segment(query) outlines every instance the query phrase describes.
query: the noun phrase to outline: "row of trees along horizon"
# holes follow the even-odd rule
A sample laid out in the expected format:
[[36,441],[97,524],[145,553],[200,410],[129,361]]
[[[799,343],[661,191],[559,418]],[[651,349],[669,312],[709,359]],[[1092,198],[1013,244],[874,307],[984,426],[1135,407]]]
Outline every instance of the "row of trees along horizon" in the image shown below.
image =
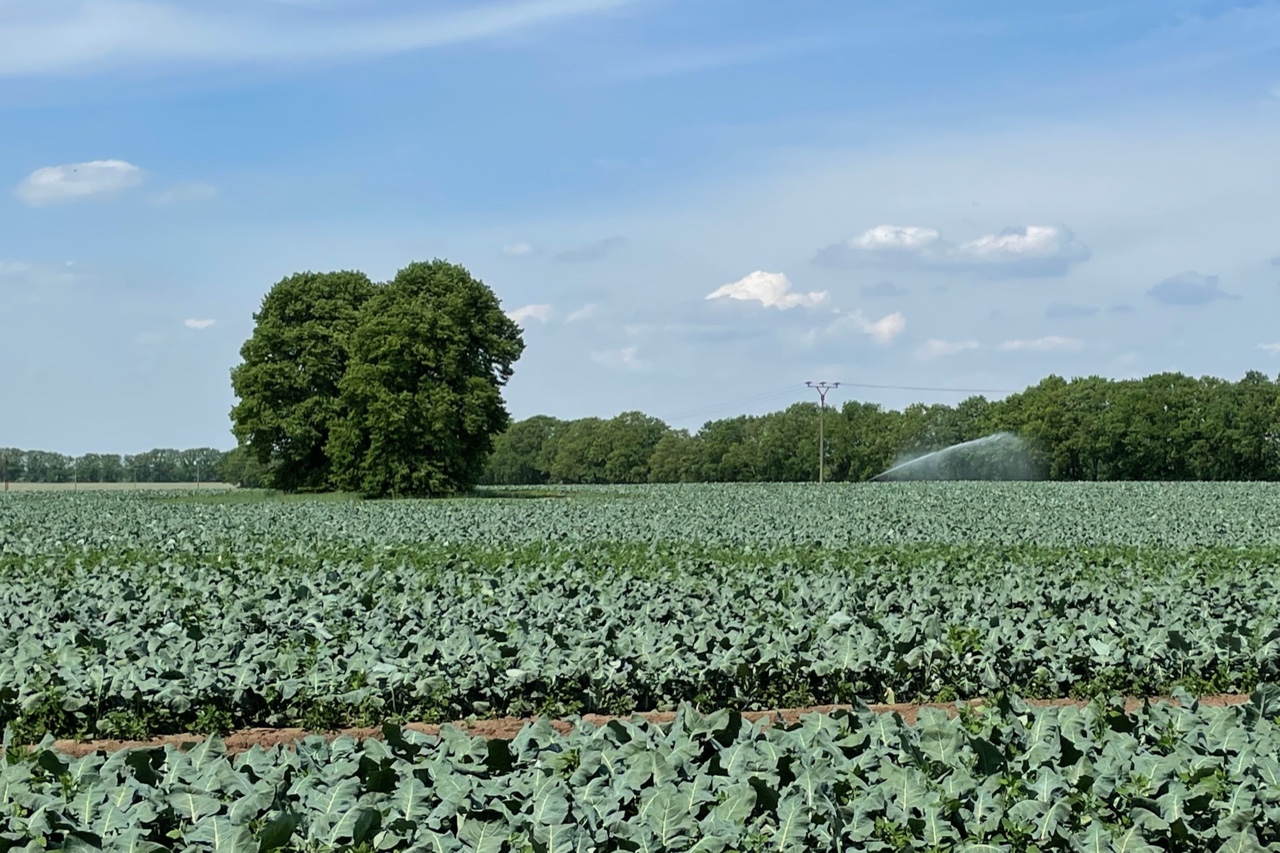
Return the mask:
[[[1237,382],[1167,372],[1135,380],[1049,377],[1034,386],[997,402],[975,395],[954,406],[916,404],[899,411],[855,399],[828,406],[825,416],[827,478],[832,481],[863,481],[884,471],[898,461],[1006,430],[1025,438],[1046,477],[1055,480],[1280,480],[1280,383],[1254,370]],[[515,422],[497,436],[478,483],[486,486],[522,485],[804,481],[817,479],[818,404],[800,401],[781,411],[708,421],[697,431],[680,430],[639,412],[569,420],[539,415]],[[270,486],[270,476],[244,447],[229,451],[204,448],[183,451],[160,449],[130,456],[91,454],[75,457],[50,452],[0,448],[0,475],[10,482],[229,482],[248,487]]]
[[[382,284],[357,271],[303,272],[282,279],[266,293],[230,378],[237,401],[230,414],[236,450],[156,450],[134,456],[92,454],[76,458],[41,451],[0,451],[5,481],[227,482],[292,491],[341,490],[371,497],[456,494],[480,485],[518,485],[813,480],[818,476],[818,403],[804,401],[770,414],[711,420],[692,433],[639,412],[566,421],[540,415],[512,424],[502,393],[525,346],[520,327],[504,313],[494,291],[459,265],[437,260],[411,263]],[[1050,378],[1000,401],[974,396],[953,406],[919,404],[899,411],[856,400],[837,404],[826,416],[826,468],[830,481],[868,480],[901,460],[1000,432],[1014,433],[1030,448],[1037,474],[1058,480],[1280,480],[1280,382],[1252,371],[1237,382],[1165,372],[1138,380]]]

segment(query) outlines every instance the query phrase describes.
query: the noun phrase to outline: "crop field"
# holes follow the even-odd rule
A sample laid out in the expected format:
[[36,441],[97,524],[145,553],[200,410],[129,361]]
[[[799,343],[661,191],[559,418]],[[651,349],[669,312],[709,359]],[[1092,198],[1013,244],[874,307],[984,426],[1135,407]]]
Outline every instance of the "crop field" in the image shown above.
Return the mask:
[[[444,501],[255,500],[252,496],[132,492],[0,494],[0,648],[0,717],[7,734],[0,802],[0,849],[84,844],[132,849],[463,850],[1258,850],[1280,842],[1280,696],[1269,684],[1280,681],[1280,487],[1268,484],[894,484],[585,488]],[[327,732],[348,726],[387,727],[382,740],[320,739],[232,756],[213,734],[264,726]],[[541,715],[508,743],[444,728],[439,736],[402,732],[400,724]],[[143,739],[177,733],[203,742],[191,753],[159,746],[70,758],[54,739]],[[833,704],[851,708],[790,726],[749,725],[737,712]],[[925,711],[914,726],[862,703],[986,701],[957,716]],[[544,719],[599,713],[621,720],[554,731]],[[1184,702],[1123,711],[1116,697],[1173,695]],[[1080,707],[1030,708],[1021,701],[1064,696],[1095,700]],[[1221,708],[1192,698],[1217,694],[1253,694],[1246,703]],[[629,715],[674,710],[675,723],[658,725]]]

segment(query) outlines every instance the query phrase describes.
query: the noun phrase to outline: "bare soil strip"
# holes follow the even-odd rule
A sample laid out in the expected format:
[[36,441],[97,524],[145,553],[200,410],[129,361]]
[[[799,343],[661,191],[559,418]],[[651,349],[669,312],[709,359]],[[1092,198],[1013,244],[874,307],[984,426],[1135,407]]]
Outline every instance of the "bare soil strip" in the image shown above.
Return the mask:
[[[223,740],[230,755],[246,752],[256,746],[266,749],[281,745],[288,746],[308,736],[319,735],[331,740],[345,735],[361,739],[382,737],[381,727],[364,727],[325,732],[311,732],[298,728],[259,728],[240,730],[227,735]],[[56,752],[78,758],[99,751],[111,752],[126,749],[173,746],[184,750],[205,740],[204,735],[169,735],[146,741],[98,740],[83,741],[59,740],[54,745]],[[445,723],[469,735],[512,740],[526,724],[537,718],[503,718]],[[744,712],[743,717],[752,722],[758,721],[792,723],[809,714],[829,714],[839,710],[852,710],[850,705],[824,705],[802,708]],[[961,703],[900,704],[870,706],[874,712],[899,714],[907,724],[915,724],[921,708],[935,708],[954,716],[962,705],[974,707],[983,705],[982,699]],[[1201,704],[1215,706],[1244,704],[1249,697],[1240,693],[1200,697]],[[1084,706],[1083,700],[1058,699],[1054,700],[1028,700],[1027,704],[1034,707]],[[675,719],[675,712],[652,712],[636,715],[652,723],[669,723]],[[438,734],[443,725],[405,724],[404,729],[431,735]],[[593,726],[601,726],[612,720],[629,718],[587,714],[580,718]],[[571,731],[573,723],[565,720],[552,720],[552,727],[563,733]],[[1131,713],[1141,707],[1144,699],[1128,698],[1125,709]],[[1179,704],[1177,700],[1170,697],[1151,697],[1149,701]]]

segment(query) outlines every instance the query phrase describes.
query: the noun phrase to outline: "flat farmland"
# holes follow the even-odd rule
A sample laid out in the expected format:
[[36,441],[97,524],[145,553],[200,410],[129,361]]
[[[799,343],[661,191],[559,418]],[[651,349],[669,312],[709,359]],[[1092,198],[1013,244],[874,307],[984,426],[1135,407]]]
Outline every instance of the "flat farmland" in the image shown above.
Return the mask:
[[[15,653],[0,662],[0,713],[12,744],[46,741],[33,760],[102,775],[106,753],[72,759],[57,752],[54,738],[142,740],[154,736],[282,727],[312,732],[390,725],[385,745],[345,738],[232,756],[214,739],[193,759],[169,746],[147,750],[157,778],[129,764],[136,802],[165,802],[201,775],[200,760],[276,786],[250,813],[233,812],[229,777],[208,784],[202,808],[127,824],[147,839],[177,831],[197,849],[214,824],[244,842],[288,817],[288,843],[311,849],[584,849],[1146,849],[1212,849],[1280,840],[1280,766],[1262,756],[1279,741],[1273,683],[1280,679],[1280,487],[1268,484],[903,483],[582,488],[443,501],[279,501],[124,492],[0,494],[0,642]],[[450,729],[430,735],[401,731],[400,725],[536,716],[507,747]],[[864,703],[986,701],[959,716],[923,714],[917,726],[867,711]],[[846,705],[850,709],[795,727],[746,723],[738,712]],[[345,823],[313,813],[322,793],[298,789],[297,761],[312,763],[319,787],[342,786]],[[445,769],[416,775],[416,755],[469,775],[473,801],[447,787]],[[528,814],[502,796],[523,786],[551,811]],[[1173,694],[1184,706],[1122,707],[1121,697]],[[1230,785],[1247,786],[1253,817],[1231,819]],[[474,840],[465,815],[503,836],[493,847]],[[1213,694],[1254,694],[1244,704],[1194,703]],[[1023,700],[1094,699],[1083,706],[1028,707]],[[588,713],[623,718],[610,726],[571,722]],[[419,822],[404,815],[421,805],[437,817]],[[354,767],[387,765],[381,782]],[[665,714],[663,723],[628,719],[633,713]],[[656,800],[672,822],[651,825]],[[983,817],[988,793],[1001,816]],[[746,763],[726,770],[727,750]]]

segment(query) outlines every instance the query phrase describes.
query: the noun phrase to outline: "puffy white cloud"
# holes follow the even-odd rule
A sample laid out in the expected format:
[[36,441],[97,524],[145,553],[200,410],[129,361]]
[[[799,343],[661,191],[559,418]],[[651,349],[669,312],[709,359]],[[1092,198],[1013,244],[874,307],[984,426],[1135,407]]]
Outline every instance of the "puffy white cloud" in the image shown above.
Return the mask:
[[940,234],[936,229],[914,226],[878,225],[849,241],[851,247],[870,251],[895,250],[922,251],[940,243]]
[[101,160],[39,168],[18,183],[15,193],[24,203],[35,206],[71,201],[115,193],[136,186],[142,182],[144,174],[137,166],[122,160]]
[[792,284],[785,274],[760,271],[755,271],[736,281],[722,286],[706,296],[705,300],[727,299],[758,302],[765,307],[771,307],[783,310],[799,307],[813,308],[827,300],[828,292],[794,292]]
[[516,242],[518,243],[509,244],[502,247],[503,254],[513,257],[521,257],[531,254],[533,250],[533,246],[527,242]]
[[598,306],[594,303],[588,303],[569,313],[565,318],[564,322],[569,323],[583,321],[595,316],[598,310]]
[[1024,228],[1008,229],[999,234],[983,236],[971,241],[961,243],[954,252],[960,257],[1006,261],[1029,257],[1057,257],[1071,252],[1075,236],[1065,229],[1054,226],[1028,226]]
[[215,324],[215,319],[184,319],[184,324],[187,328],[199,330],[205,329]]
[[508,313],[508,317],[516,323],[521,324],[530,319],[545,323],[549,319],[552,308],[551,304],[531,304],[514,309]]
[[1050,351],[1073,350],[1080,349],[1084,342],[1078,339],[1054,335],[1033,339],[1022,339],[1008,340],[1000,344],[1000,349],[1006,351],[1034,351],[1041,352]]
[[967,351],[973,350],[981,347],[977,340],[965,340],[952,342],[941,339],[929,339],[920,347],[916,351],[917,357],[923,360],[931,360],[937,358],[951,356]]
[[969,273],[990,277],[1024,276],[1029,277],[1063,275],[1074,264],[1087,259],[1091,252],[1065,225],[1033,225],[1012,228],[959,243],[947,242],[936,229],[918,226],[878,225],[841,244],[825,247],[814,259],[819,264],[837,267],[873,265],[958,273]]
[[874,321],[870,320],[860,310],[839,316],[827,329],[831,334],[838,335],[850,329],[869,336],[877,344],[888,345],[906,330],[906,317],[900,312],[895,312]]
[[890,343],[905,330],[906,322],[904,315],[900,312],[895,312],[876,321],[864,323],[864,331],[876,342],[883,345]]

